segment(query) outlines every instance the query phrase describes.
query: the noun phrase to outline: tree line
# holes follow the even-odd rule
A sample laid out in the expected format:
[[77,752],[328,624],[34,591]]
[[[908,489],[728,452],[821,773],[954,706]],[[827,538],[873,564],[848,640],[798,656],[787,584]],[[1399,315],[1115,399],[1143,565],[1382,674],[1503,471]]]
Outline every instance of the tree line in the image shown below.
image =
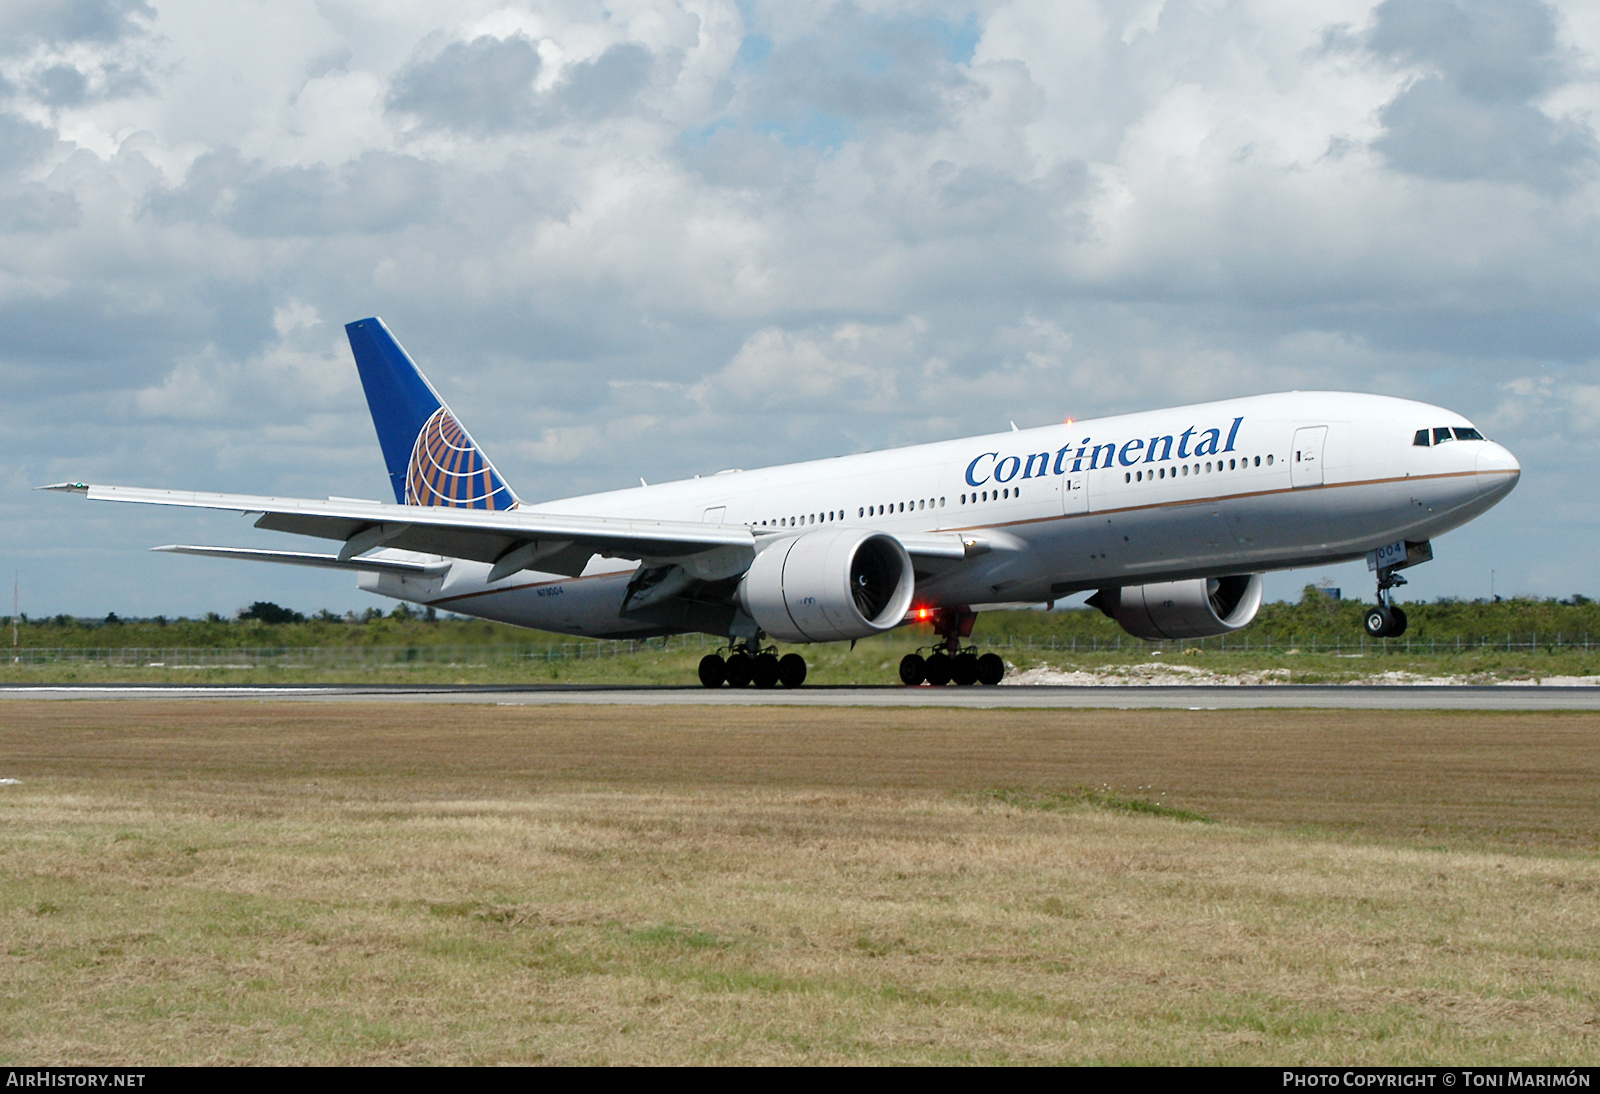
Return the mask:
[[[566,637],[399,604],[386,612],[375,607],[342,615],[326,610],[306,614],[268,602],[257,602],[228,618],[212,612],[202,618],[121,618],[114,613],[95,619],[60,615],[45,619],[20,618],[17,644],[27,647],[210,647],[395,646],[519,644],[572,641]],[[1407,637],[1414,641],[1473,644],[1512,637],[1517,641],[1581,641],[1588,635],[1600,643],[1600,604],[1581,594],[1563,599],[1503,598],[1472,600],[1444,598],[1430,602],[1405,602],[1409,623]],[[1307,586],[1298,602],[1268,602],[1240,638],[1274,642],[1350,639],[1360,634],[1363,602],[1332,599],[1314,586]],[[1114,640],[1121,630],[1112,620],[1089,608],[1048,611],[1030,610],[980,613],[974,636],[992,639]]]

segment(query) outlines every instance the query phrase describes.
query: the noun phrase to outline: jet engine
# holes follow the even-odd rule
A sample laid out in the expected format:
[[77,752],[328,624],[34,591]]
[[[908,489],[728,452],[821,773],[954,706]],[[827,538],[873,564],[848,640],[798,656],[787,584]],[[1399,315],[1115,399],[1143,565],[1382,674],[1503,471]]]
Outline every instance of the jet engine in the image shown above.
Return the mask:
[[1147,640],[1198,638],[1226,634],[1250,624],[1259,609],[1263,594],[1263,576],[1255,574],[1189,580],[1100,590],[1086,602],[1114,620],[1130,634]]
[[912,562],[903,545],[891,535],[857,529],[836,529],[806,533],[774,542],[760,550],[737,587],[740,605],[767,635],[785,642],[814,642],[858,639],[887,631],[903,622],[915,589]]

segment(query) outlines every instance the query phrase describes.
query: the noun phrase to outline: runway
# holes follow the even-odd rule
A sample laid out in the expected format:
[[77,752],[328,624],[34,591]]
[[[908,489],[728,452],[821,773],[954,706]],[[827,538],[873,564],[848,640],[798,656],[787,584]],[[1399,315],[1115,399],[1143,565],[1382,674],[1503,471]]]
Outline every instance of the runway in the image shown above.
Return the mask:
[[791,690],[585,685],[474,686],[422,685],[209,686],[103,685],[99,686],[27,685],[0,687],[0,700],[194,700],[276,702],[358,702],[529,705],[924,707],[967,709],[1327,709],[1527,711],[1600,711],[1600,687],[1472,686],[1050,686],[911,688],[894,686],[810,687]]

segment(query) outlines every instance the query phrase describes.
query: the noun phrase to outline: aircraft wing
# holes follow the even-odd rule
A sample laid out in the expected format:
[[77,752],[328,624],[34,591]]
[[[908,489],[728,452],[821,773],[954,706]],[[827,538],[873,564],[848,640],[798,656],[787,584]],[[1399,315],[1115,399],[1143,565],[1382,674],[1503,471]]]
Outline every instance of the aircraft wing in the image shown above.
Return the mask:
[[[788,529],[756,530],[740,525],[550,514],[517,509],[497,510],[408,505],[341,499],[317,500],[68,483],[40,488],[77,493],[92,499],[260,514],[255,527],[344,542],[335,559],[344,563],[380,546],[492,564],[490,582],[528,568],[576,577],[593,555],[660,562],[678,561],[720,548],[741,548],[753,554],[759,538],[784,532]],[[898,536],[911,555],[957,560],[987,549],[987,544],[951,533],[918,533]]]

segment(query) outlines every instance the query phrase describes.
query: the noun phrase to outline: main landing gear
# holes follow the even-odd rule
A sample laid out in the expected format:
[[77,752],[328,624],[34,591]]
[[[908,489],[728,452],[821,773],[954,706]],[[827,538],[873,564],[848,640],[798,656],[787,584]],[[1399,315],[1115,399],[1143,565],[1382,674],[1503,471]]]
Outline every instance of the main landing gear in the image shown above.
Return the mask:
[[1364,627],[1368,636],[1375,638],[1395,638],[1403,635],[1407,627],[1406,612],[1394,605],[1391,591],[1394,587],[1406,584],[1406,579],[1392,569],[1380,570],[1377,591],[1377,606],[1368,610],[1364,618]]
[[732,644],[725,656],[721,650],[701,658],[698,669],[699,680],[706,688],[719,688],[725,683],[736,689],[753,685],[759,688],[787,687],[794,688],[802,685],[807,675],[807,664],[803,657],[794,653],[778,656],[775,648],[762,649],[757,638]]
[[1006,667],[1002,658],[992,652],[980,655],[971,647],[961,649],[960,639],[970,636],[976,613],[944,608],[933,615],[933,626],[940,639],[925,656],[921,650],[907,655],[900,662],[899,677],[906,686],[918,686],[925,683],[934,686],[943,686],[952,683],[966,687],[979,683],[990,686],[999,684],[1005,675]]

